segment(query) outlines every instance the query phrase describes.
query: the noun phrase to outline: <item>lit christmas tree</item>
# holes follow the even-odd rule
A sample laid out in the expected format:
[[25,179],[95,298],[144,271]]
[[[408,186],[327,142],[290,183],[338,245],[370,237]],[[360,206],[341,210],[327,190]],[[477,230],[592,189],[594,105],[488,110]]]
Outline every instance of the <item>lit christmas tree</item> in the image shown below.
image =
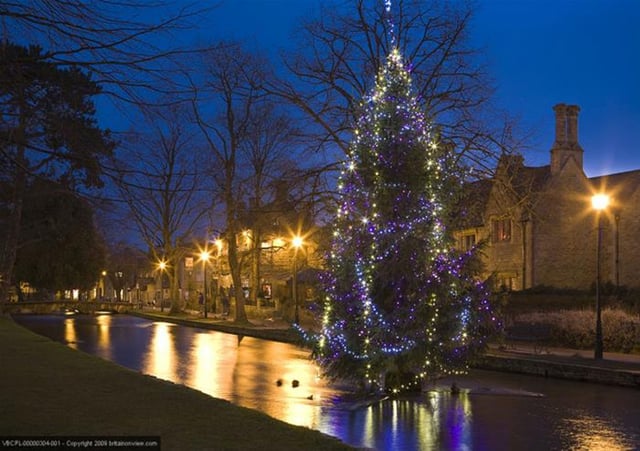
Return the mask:
[[335,220],[331,252],[329,257],[322,328],[314,355],[328,376],[355,380],[366,390],[397,392],[420,387],[421,382],[442,375],[466,370],[469,359],[482,349],[494,322],[485,286],[474,278],[469,268],[473,254],[455,252],[446,226],[461,185],[454,166],[451,147],[440,145],[413,92],[410,72],[405,68],[399,49],[393,48],[377,78],[374,90],[363,102],[348,157],[339,181],[341,200]]

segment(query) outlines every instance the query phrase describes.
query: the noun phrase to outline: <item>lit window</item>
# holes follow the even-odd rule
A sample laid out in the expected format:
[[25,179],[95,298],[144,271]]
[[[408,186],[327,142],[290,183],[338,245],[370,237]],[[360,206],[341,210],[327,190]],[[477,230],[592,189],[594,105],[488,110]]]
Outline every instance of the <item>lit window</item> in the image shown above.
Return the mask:
[[496,219],[492,221],[493,228],[492,236],[493,242],[503,242],[510,241],[511,237],[511,219]]

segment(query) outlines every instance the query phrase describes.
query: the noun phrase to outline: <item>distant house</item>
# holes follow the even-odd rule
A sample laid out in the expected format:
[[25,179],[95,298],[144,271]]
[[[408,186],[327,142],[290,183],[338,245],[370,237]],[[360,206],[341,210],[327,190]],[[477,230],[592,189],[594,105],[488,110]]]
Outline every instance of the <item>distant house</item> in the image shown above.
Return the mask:
[[271,201],[260,205],[253,199],[249,206],[240,216],[244,231],[244,239],[238,239],[239,250],[246,253],[243,276],[249,288],[251,304],[257,298],[284,301],[292,299],[293,271],[297,276],[296,294],[299,301],[305,301],[312,297],[309,293],[310,275],[317,273],[322,264],[317,248],[317,229],[309,210],[302,205],[290,199],[290,186],[286,181],[282,180],[275,183],[274,197]]
[[[583,150],[578,142],[578,106],[559,104],[554,107],[556,121],[555,140],[550,152],[550,164],[542,167],[528,167],[521,156],[505,156],[500,159],[493,178],[475,182],[466,187],[463,210],[455,235],[459,247],[464,250],[484,240],[483,257],[487,277],[492,276],[497,288],[519,290],[541,285],[562,288],[588,289],[594,284],[596,277],[597,235],[600,230],[601,242],[599,254],[601,282],[619,286],[640,287],[640,170],[588,178],[583,171]],[[608,194],[610,201],[608,207],[600,213],[592,207],[591,198],[596,193]]]

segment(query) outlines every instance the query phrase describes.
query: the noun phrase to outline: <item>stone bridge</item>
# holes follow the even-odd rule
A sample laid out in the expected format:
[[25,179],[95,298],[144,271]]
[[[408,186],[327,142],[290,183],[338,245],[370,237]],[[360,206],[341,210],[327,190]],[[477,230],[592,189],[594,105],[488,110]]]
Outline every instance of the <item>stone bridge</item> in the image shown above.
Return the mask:
[[4,313],[17,313],[50,314],[70,312],[89,314],[99,312],[122,313],[141,309],[138,304],[127,302],[73,301],[26,301],[24,302],[7,302],[0,304],[0,310]]

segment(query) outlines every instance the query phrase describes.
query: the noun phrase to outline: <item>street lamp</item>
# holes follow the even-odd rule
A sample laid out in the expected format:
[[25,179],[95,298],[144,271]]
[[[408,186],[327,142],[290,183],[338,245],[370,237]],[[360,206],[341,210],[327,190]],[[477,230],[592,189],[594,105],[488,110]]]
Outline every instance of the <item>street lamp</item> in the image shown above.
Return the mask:
[[601,275],[600,259],[602,235],[602,231],[603,227],[602,222],[602,212],[608,207],[610,200],[608,195],[600,193],[593,195],[591,200],[592,206],[596,212],[597,216],[597,234],[596,257],[596,331],[594,358],[599,360],[603,358],[603,340],[601,314],[601,297],[600,293]]
[[299,309],[297,291],[297,254],[298,250],[303,244],[303,239],[298,234],[292,238],[292,246],[294,247],[293,268],[292,290],[292,294],[294,302],[295,310],[295,324],[299,326]]
[[204,298],[203,307],[203,314],[204,318],[207,318],[207,283],[206,268],[211,256],[210,252],[207,250],[202,250],[199,256],[202,262],[203,266],[203,294]]
[[107,272],[106,270],[102,270],[101,275],[100,288],[100,292],[98,298],[99,301],[102,302],[106,293],[106,280]]

